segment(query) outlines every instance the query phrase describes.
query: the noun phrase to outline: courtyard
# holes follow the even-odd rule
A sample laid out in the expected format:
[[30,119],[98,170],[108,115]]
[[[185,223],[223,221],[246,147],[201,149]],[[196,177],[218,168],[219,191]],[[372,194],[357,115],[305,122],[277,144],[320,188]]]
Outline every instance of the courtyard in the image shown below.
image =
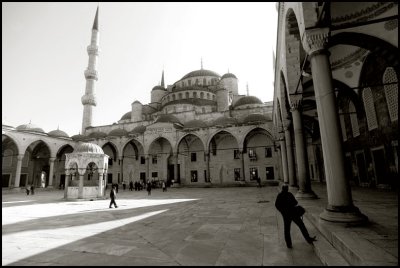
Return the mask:
[[[167,193],[155,188],[149,197],[146,191],[119,190],[117,200],[118,208],[108,208],[110,200],[80,201],[64,201],[62,190],[38,191],[33,196],[22,193],[6,193],[2,197],[2,265],[144,265],[148,266],[211,265],[215,266],[242,265],[302,265],[313,266],[322,264],[312,245],[306,243],[296,225],[292,225],[293,249],[287,249],[283,237],[283,220],[273,205],[278,192],[278,187],[270,186],[261,188],[251,187],[216,188],[168,188]],[[306,225],[311,234],[319,235],[307,220]]]

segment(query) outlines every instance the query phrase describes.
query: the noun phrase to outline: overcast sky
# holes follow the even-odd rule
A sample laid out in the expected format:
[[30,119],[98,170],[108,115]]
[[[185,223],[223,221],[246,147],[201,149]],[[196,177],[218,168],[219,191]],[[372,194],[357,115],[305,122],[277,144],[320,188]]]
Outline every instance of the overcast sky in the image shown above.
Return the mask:
[[[275,3],[207,3],[100,3],[99,19],[100,41],[100,55],[98,61],[99,79],[96,84],[97,105],[94,109],[93,125],[107,125],[116,122],[127,112],[131,110],[131,103],[137,99],[144,104],[150,103],[150,93],[152,88],[160,83],[162,70],[165,69],[165,84],[170,85],[182,78],[187,73],[199,69],[203,57],[203,68],[214,71],[221,75],[229,71],[237,76],[239,83],[239,94],[246,94],[246,83],[249,83],[249,93],[265,102],[273,100],[273,51],[276,45],[277,12]],[[15,127],[31,122],[48,132],[58,128],[71,136],[79,133],[81,129],[83,108],[81,101],[85,88],[84,71],[88,64],[88,55],[86,49],[89,44],[97,3],[6,3],[2,2],[2,120]]]

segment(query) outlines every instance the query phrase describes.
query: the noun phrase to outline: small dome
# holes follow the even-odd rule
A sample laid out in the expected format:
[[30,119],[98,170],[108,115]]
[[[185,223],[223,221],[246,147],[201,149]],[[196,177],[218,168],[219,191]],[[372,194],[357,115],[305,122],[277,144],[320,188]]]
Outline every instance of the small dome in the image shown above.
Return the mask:
[[121,120],[128,120],[126,119],[131,120],[131,111],[130,111],[126,113],[121,117],[120,121]]
[[165,88],[161,86],[158,85],[152,88],[154,89],[151,90],[161,90],[165,91]]
[[128,134],[128,132],[126,130],[122,129],[113,129],[115,130],[111,130],[108,135],[109,136],[120,137],[129,135]]
[[159,122],[176,123],[181,124],[181,122],[174,116],[170,114],[162,114],[164,115],[160,115],[156,120],[155,123]]
[[242,123],[248,124],[253,123],[263,123],[269,121],[271,121],[268,117],[262,114],[251,114],[241,119]]
[[204,76],[209,76],[220,77],[220,75],[213,71],[203,69],[199,70],[193,71],[185,75],[181,80],[193,77]]
[[228,78],[233,78],[237,79],[237,77],[233,74],[231,73],[228,73],[224,74],[221,78],[221,79]]
[[68,134],[65,132],[61,130],[57,129],[58,130],[55,130],[48,132],[48,135],[52,137],[58,137],[69,138]]
[[140,125],[142,126],[138,126],[133,129],[130,133],[133,134],[141,134],[145,132],[146,130],[146,126]]
[[28,124],[21,125],[16,128],[18,131],[22,131],[33,132],[41,133],[45,134],[44,130],[41,128],[33,124],[30,123]]
[[137,104],[135,103],[141,104],[141,102],[137,100],[136,100],[131,104]]
[[97,131],[98,132],[93,132],[88,135],[87,137],[90,138],[101,139],[106,137],[107,135],[107,134],[103,132]]
[[193,120],[186,122],[183,127],[186,128],[207,128],[208,126],[204,121],[200,120]]
[[258,98],[254,96],[244,96],[235,102],[233,106],[234,108],[242,105],[255,104],[263,104],[263,102]]
[[218,126],[235,125],[236,123],[237,125],[238,121],[236,118],[223,116],[218,118],[212,122],[212,125],[217,126]]
[[89,153],[104,154],[104,152],[101,147],[95,144],[91,143],[82,143],[77,146],[77,148],[72,152],[75,153]]
[[88,138],[84,135],[79,134],[71,136],[72,140],[77,141],[83,141],[87,139]]

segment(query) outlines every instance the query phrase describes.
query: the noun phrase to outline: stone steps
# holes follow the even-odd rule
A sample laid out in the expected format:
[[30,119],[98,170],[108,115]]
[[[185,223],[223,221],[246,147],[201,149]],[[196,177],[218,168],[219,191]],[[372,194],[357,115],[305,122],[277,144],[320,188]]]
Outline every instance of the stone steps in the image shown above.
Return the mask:
[[356,232],[351,230],[344,225],[325,222],[319,219],[319,215],[311,213],[306,213],[304,217],[310,224],[314,230],[318,231],[321,235],[317,239],[322,241],[315,242],[315,251],[325,265],[351,265],[362,266],[366,265],[393,266],[398,266],[398,259],[381,248],[372,243],[367,239]]

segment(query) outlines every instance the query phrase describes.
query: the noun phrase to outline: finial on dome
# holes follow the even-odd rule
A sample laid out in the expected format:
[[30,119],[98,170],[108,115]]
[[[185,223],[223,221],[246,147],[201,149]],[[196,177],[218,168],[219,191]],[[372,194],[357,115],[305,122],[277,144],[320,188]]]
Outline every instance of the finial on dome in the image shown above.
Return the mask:
[[249,92],[248,81],[246,86],[247,90],[247,96],[249,96]]
[[29,124],[31,124],[31,120],[30,119]]
[[59,130],[59,126],[58,124],[57,130]]
[[164,65],[163,68],[161,82],[161,87],[165,88],[164,81]]
[[203,61],[201,56],[201,70],[203,70]]

